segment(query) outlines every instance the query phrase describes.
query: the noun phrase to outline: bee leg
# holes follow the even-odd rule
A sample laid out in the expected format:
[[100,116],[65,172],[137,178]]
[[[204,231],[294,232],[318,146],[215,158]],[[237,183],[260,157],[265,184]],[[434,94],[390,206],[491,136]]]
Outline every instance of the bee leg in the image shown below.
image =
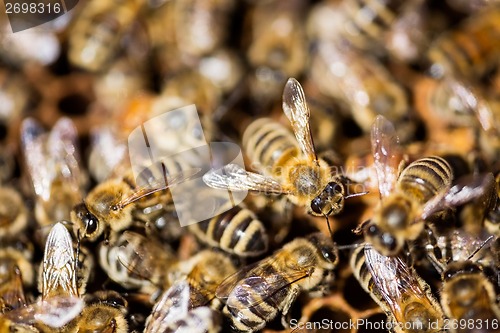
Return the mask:
[[287,315],[291,307],[298,296],[301,289],[297,288],[292,288],[292,290],[291,291],[283,302],[285,305],[282,311],[281,323],[285,328],[289,328],[289,324],[288,317]]

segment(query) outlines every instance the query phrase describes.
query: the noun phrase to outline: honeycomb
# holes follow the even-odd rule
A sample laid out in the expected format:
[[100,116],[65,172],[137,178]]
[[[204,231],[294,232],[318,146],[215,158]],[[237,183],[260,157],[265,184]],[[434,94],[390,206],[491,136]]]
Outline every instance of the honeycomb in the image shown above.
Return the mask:
[[[409,160],[436,154],[450,153],[478,159],[480,172],[499,173],[500,85],[499,57],[500,9],[497,1],[423,0],[398,1],[312,0],[206,0],[126,1],[83,0],[71,11],[56,21],[18,33],[11,33],[5,12],[0,18],[4,40],[0,42],[0,176],[2,185],[14,187],[21,192],[29,211],[27,235],[40,229],[35,216],[36,196],[20,138],[22,120],[31,116],[49,130],[63,117],[69,118],[76,128],[81,159],[80,166],[86,184],[81,187],[81,198],[105,179],[126,169],[127,156],[119,156],[110,166],[94,155],[102,141],[96,141],[97,135],[109,129],[117,141],[109,144],[117,149],[125,144],[129,133],[148,119],[181,106],[195,104],[201,117],[205,137],[211,141],[232,141],[241,146],[241,137],[248,124],[258,117],[268,117],[289,127],[282,108],[282,92],[287,79],[294,76],[302,84],[311,110],[311,129],[317,154],[326,156],[346,171],[365,168],[371,164],[370,126],[378,113],[393,121]],[[360,286],[349,266],[350,245],[363,240],[354,231],[361,223],[370,219],[380,199],[372,174],[359,181],[370,193],[346,201],[344,209],[339,215],[329,217],[334,241],[341,246],[339,266],[330,292],[323,297],[311,297],[304,292],[293,305],[287,319],[302,323],[329,322],[329,328],[283,328],[279,317],[269,322],[262,332],[383,332],[366,325],[386,322],[386,314]],[[303,207],[291,207],[289,212],[258,210],[268,200],[250,196],[246,202],[263,220],[270,219],[270,253],[295,238],[317,230],[330,234],[325,219],[307,214]],[[88,295],[99,290],[116,290],[127,299],[129,332],[141,332],[153,305],[110,279],[96,261],[87,290]],[[179,260],[186,261],[205,247],[181,227],[171,215],[159,237],[172,245]],[[439,297],[440,278],[433,269],[424,264],[417,267]],[[32,261],[36,268],[42,261],[44,242],[38,241]],[[33,303],[40,294],[34,284],[24,286],[28,301]],[[86,244],[97,259],[98,244]],[[498,238],[498,224],[487,230]],[[241,264],[253,261],[235,258]],[[247,167],[254,162],[245,157]],[[351,325],[363,320],[365,325]]]

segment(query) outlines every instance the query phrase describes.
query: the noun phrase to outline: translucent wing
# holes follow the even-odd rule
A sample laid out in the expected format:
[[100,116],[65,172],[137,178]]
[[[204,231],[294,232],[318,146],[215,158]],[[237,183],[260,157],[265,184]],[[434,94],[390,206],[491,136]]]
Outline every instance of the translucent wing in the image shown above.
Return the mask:
[[376,287],[391,310],[397,322],[402,323],[406,321],[404,311],[401,307],[402,301],[413,298],[422,304],[426,304],[430,307],[432,306],[414,273],[399,256],[387,257],[382,255],[369,245],[365,245],[364,253],[366,266],[369,270]]
[[290,193],[292,192],[273,179],[256,173],[249,172],[235,164],[228,164],[221,169],[208,171],[207,173],[203,175],[203,181],[210,187],[217,189],[223,189],[233,191],[248,191],[246,190],[257,191],[267,193],[276,193],[280,194],[285,193]]
[[47,299],[51,297],[63,295],[68,296],[78,296],[78,292],[76,283],[75,256],[71,236],[66,228],[62,223],[58,223],[51,229],[46,242],[44,256],[42,264],[42,276],[41,287],[42,299]]
[[402,156],[399,145],[399,140],[394,127],[393,124],[384,117],[380,115],[376,117],[376,118],[372,126],[371,135],[371,140],[372,152],[374,159],[374,163],[377,173],[378,184],[381,197],[386,197],[392,191],[398,176],[398,167]]
[[[227,304],[228,307],[237,308],[255,306],[266,300],[284,288],[309,276],[311,272],[312,267],[299,266],[295,263],[286,262],[286,258],[282,256],[272,256],[254,264],[247,266],[225,279],[219,286],[216,291],[216,296]],[[286,269],[279,269],[282,267]]]
[[146,322],[145,333],[164,332],[175,320],[186,317],[188,313],[189,297],[189,285],[184,279],[173,284],[169,289],[164,292],[158,302],[154,306],[152,311]]
[[485,195],[489,191],[495,191],[496,186],[494,177],[492,173],[489,173],[477,176],[470,175],[460,178],[451,188],[442,190],[438,195],[426,203],[420,216],[424,219],[439,211],[446,209],[446,208],[458,206],[479,198]]
[[21,143],[28,170],[32,180],[36,195],[41,196],[44,200],[48,200],[50,196],[50,185],[52,181],[53,175],[52,171],[44,167],[46,158],[44,151],[44,138],[46,137],[44,130],[38,122],[32,118],[26,118],[21,125]]
[[315,151],[309,124],[310,112],[306,100],[304,92],[299,82],[295,78],[290,78],[287,82],[283,94],[283,111],[291,123],[294,133],[303,153],[307,156],[310,161],[316,161],[317,157]]
[[1,315],[15,323],[22,324],[33,325],[38,321],[54,328],[59,328],[65,325],[72,320],[83,310],[84,304],[84,300],[77,297],[58,297],[52,297],[52,298],[34,303],[15,310],[10,311]]
[[124,197],[115,205],[119,208],[122,208],[134,202],[157,192],[163,191],[167,189],[172,186],[179,184],[192,178],[202,170],[199,168],[194,168],[192,169],[183,171],[173,176],[168,176],[168,178],[160,179],[153,181],[148,184],[141,187],[136,188],[133,194],[129,196]]

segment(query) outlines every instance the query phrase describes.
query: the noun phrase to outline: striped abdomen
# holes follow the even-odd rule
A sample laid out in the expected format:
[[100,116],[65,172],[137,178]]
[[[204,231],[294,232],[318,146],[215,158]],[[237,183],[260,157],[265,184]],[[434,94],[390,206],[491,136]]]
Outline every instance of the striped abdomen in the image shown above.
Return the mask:
[[351,255],[350,260],[350,265],[354,276],[362,287],[372,298],[384,311],[388,311],[388,307],[375,285],[371,273],[366,265],[364,251],[364,245],[355,248]]
[[237,206],[219,215],[212,218],[189,226],[191,232],[200,240],[210,246],[216,247],[233,254],[244,257],[253,256],[257,256],[267,251],[268,245],[268,237],[266,229],[262,223],[253,212],[244,207]]
[[476,15],[470,19],[461,27],[438,38],[428,52],[428,58],[434,65],[438,65],[443,67],[440,74],[457,74],[470,78],[479,78],[487,72],[496,62],[500,53],[500,44],[497,42],[500,37],[500,9],[491,8]]
[[230,318],[232,325],[237,331],[248,332],[254,332],[261,329],[270,321],[277,316],[278,312],[282,311],[289,301],[293,302],[295,299],[289,300],[288,298],[292,293],[297,295],[299,287],[293,284],[287,284],[269,297],[263,300],[258,288],[269,289],[274,287],[262,285],[258,286],[250,280],[246,283],[244,279],[240,285],[254,285],[255,289],[250,291],[246,297],[233,300],[232,305],[224,307],[223,313]]
[[435,156],[422,158],[412,163],[406,168],[403,171],[399,177],[397,184],[398,190],[415,199],[422,203],[425,203],[441,191],[451,185],[453,178],[453,172],[449,163],[443,158]]
[[251,123],[244,132],[242,140],[245,151],[253,164],[258,164],[251,167],[269,175],[279,175],[281,170],[295,159],[301,153],[297,141],[291,132],[284,126],[269,118],[261,118]]

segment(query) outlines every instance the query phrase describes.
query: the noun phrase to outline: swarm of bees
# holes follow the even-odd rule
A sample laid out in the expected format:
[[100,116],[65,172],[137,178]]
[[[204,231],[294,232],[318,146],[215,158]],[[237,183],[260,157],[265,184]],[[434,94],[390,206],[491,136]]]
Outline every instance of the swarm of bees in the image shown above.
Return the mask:
[[[87,0],[53,22],[11,35],[7,16],[0,17],[5,36],[0,45],[0,332],[267,332],[368,332],[425,333],[500,332],[500,1],[361,0],[261,0],[257,1],[211,0]],[[204,145],[216,141],[236,144],[244,154],[244,166],[213,154],[210,166],[204,165]],[[132,154],[131,133],[147,129],[147,147],[154,146],[170,157],[160,162]],[[220,204],[224,209],[200,221],[181,227],[182,211],[210,210]],[[168,111],[195,104],[197,117],[163,117]],[[248,191],[241,203],[223,201]],[[204,188],[188,186],[195,177]],[[182,188],[182,201],[177,195],[176,188]]]

